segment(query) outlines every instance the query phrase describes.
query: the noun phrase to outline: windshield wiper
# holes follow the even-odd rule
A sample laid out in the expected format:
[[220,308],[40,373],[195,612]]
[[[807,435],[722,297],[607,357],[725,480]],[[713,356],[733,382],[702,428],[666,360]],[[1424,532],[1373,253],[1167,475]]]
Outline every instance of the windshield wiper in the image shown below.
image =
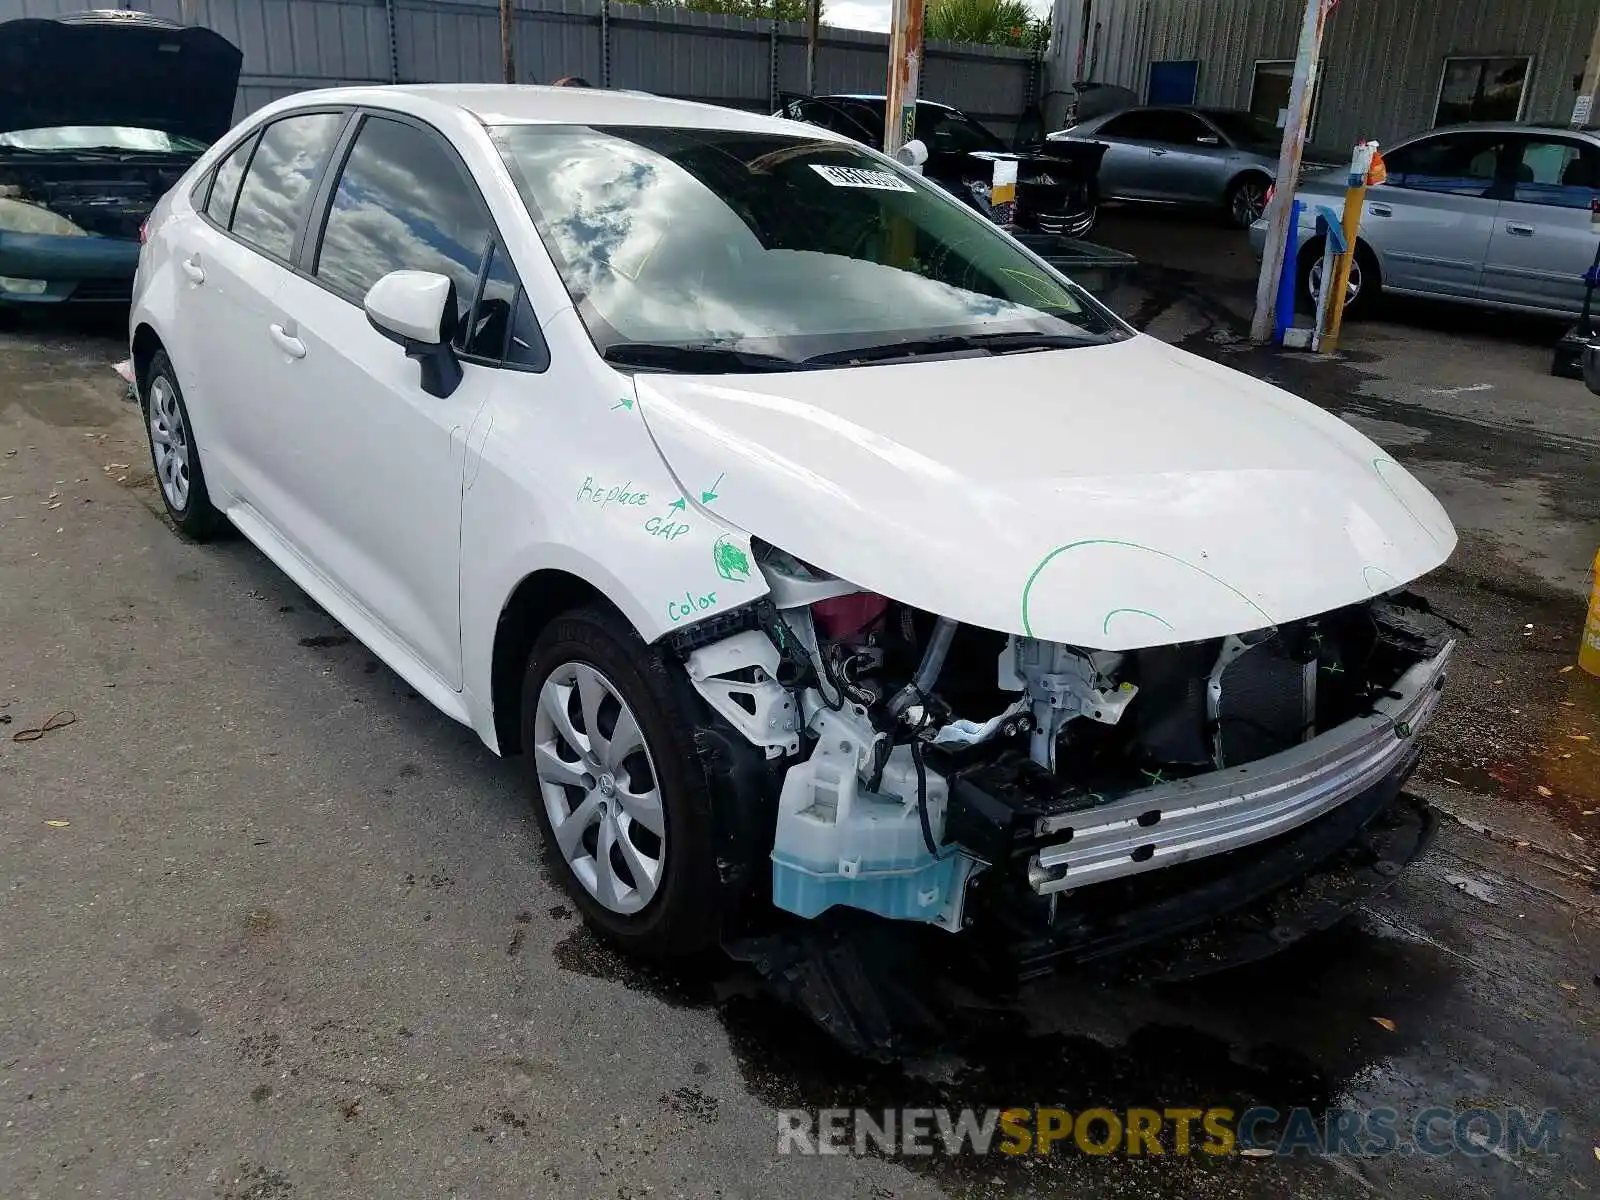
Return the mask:
[[1101,344],[1104,338],[1086,334],[1060,334],[1025,331],[946,335],[887,343],[824,353],[803,360],[802,365],[810,367],[825,365],[884,361],[900,358],[966,352],[1003,353],[1028,350],[1072,348]]
[[801,364],[793,359],[716,344],[677,344],[638,342],[622,342],[608,346],[601,355],[606,361],[619,365],[690,374],[709,374],[800,370]]

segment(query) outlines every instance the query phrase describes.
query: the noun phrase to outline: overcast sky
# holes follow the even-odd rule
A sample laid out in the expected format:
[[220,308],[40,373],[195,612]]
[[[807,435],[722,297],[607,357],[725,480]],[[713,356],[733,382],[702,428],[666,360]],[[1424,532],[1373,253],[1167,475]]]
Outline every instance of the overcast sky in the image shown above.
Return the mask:
[[[890,0],[824,0],[824,23],[841,27],[887,32],[890,18]],[[1051,9],[1051,0],[1028,0],[1029,7],[1038,15],[1047,15]]]

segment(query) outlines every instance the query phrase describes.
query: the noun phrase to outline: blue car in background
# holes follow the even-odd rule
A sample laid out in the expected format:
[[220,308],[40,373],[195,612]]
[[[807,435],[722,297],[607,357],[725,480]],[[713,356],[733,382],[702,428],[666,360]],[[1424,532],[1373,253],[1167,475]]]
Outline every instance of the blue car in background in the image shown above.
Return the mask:
[[210,29],[181,26],[139,11],[105,10],[48,19],[22,19],[0,23],[0,307],[88,301],[128,302],[138,258],[140,229],[155,204],[206,148],[230,128],[242,55],[238,48]]

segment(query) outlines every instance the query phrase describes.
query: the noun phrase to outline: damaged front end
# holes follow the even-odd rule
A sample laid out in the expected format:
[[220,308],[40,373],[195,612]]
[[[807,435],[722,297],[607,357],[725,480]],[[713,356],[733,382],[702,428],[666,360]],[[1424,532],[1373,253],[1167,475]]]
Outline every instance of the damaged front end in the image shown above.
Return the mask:
[[1398,795],[1416,760],[1416,734],[1434,711],[1455,644],[1449,625],[1416,596],[1402,591],[1269,628],[1137,650],[1106,652],[965,625],[860,589],[759,542],[755,556],[770,588],[769,598],[680,642],[687,676],[702,698],[767,761],[772,903],[802,919],[845,908],[950,931],[968,930],[1024,978],[1067,958],[1092,958],[1180,933],[1274,895],[1313,894],[1315,902],[1279,919],[1260,946],[1273,949],[1341,915],[1340,887],[1360,899],[1385,884],[1421,849],[1429,824]]

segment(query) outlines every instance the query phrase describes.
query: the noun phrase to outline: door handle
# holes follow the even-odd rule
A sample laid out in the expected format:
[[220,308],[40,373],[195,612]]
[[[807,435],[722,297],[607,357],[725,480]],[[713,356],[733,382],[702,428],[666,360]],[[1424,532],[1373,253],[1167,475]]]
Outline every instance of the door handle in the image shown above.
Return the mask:
[[1387,204],[1374,204],[1369,207],[1369,213],[1374,217],[1392,217],[1392,208]]
[[1151,153],[1152,157],[1159,157],[1164,156],[1168,152],[1164,149],[1160,148],[1152,148]]
[[269,325],[269,332],[276,345],[288,355],[296,359],[305,358],[306,348],[303,342],[283,324],[273,323]]
[[1507,233],[1513,236],[1526,237],[1530,237],[1534,235],[1535,231],[1535,227],[1529,224],[1514,222],[1507,222],[1505,228]]
[[206,276],[197,254],[188,259],[180,261],[181,269],[193,284],[202,284],[205,280]]

